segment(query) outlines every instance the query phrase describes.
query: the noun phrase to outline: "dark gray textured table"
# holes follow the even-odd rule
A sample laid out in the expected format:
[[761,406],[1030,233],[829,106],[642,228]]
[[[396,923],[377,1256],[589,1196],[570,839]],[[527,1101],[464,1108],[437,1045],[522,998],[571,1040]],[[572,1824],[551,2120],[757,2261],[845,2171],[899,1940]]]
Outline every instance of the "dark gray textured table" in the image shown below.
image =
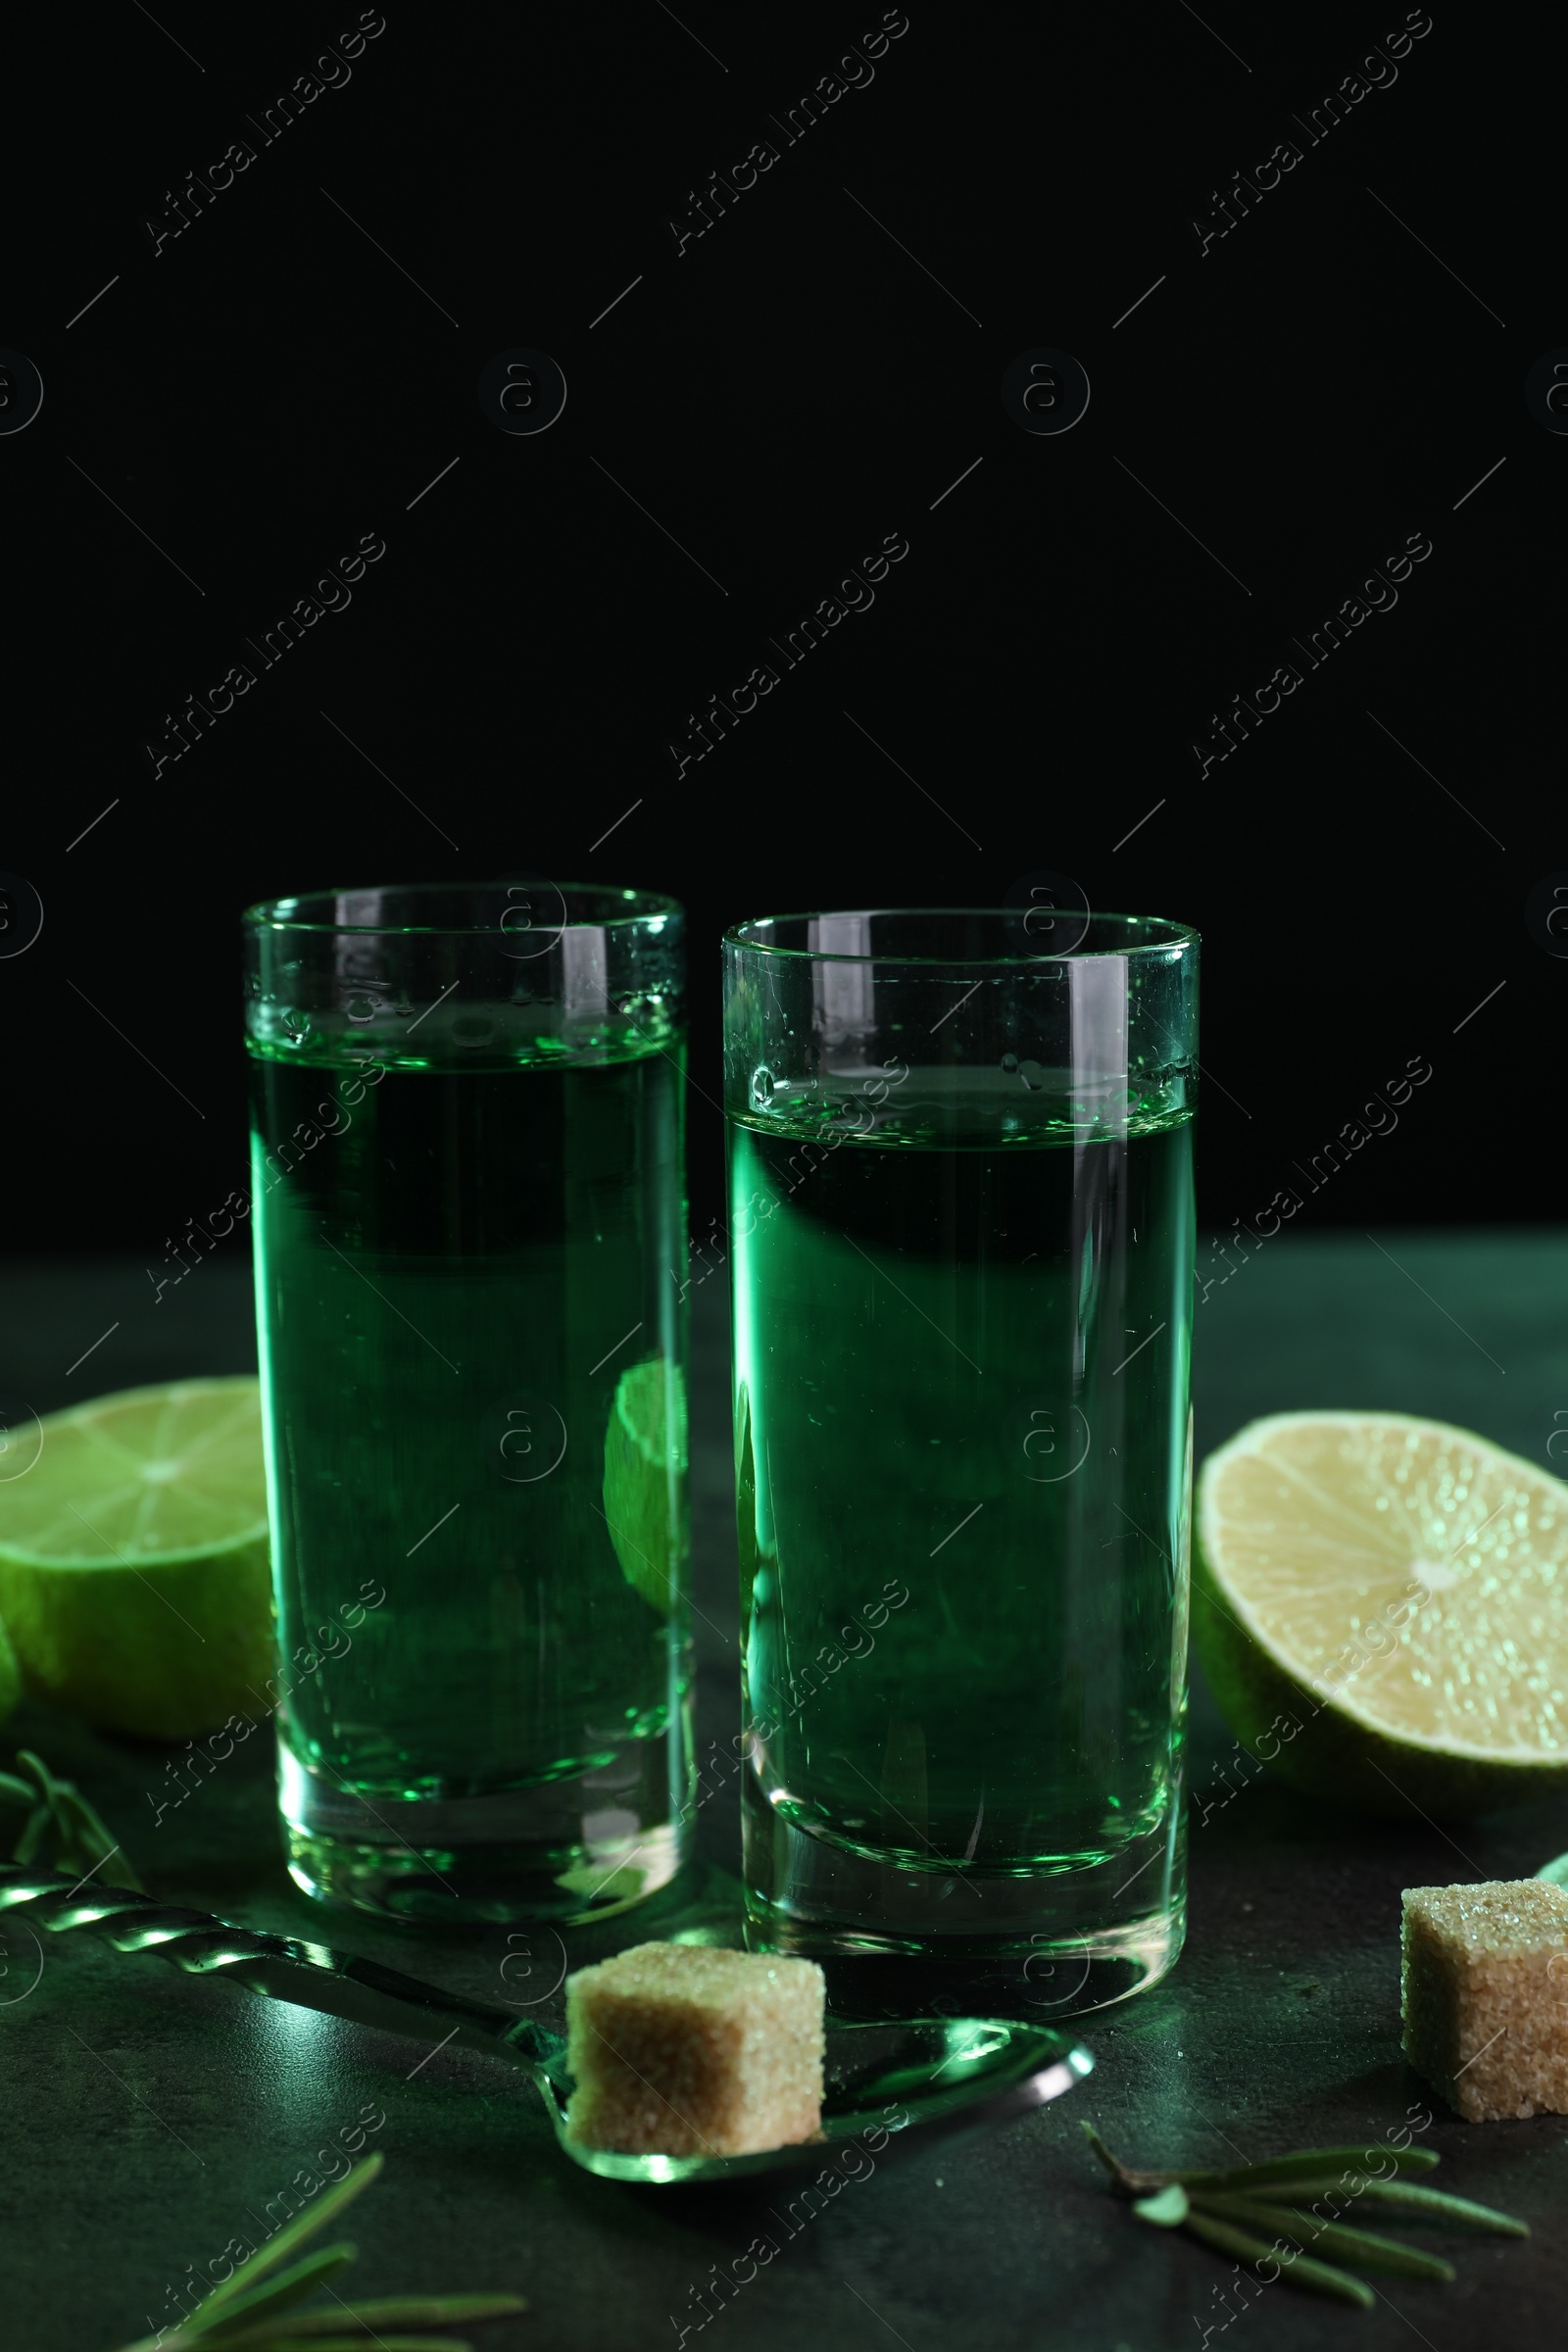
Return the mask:
[[[1105,2194],[1079,2129],[1091,2117],[1118,2151],[1202,2164],[1384,2132],[1426,2095],[1397,2051],[1397,1893],[1407,1884],[1528,1874],[1568,1843],[1568,1800],[1499,1815],[1447,1835],[1320,1812],[1262,1773],[1192,1837],[1190,1941],[1175,1974],[1153,1994],[1082,2023],[1100,2067],[1086,2087],[1025,2122],[927,2159],[881,2163],[808,2221],[751,2190],[641,2191],[590,2180],[562,2159],[532,2090],[481,2058],[447,2051],[422,2064],[404,2043],[104,1951],[83,1938],[44,1939],[40,1979],[28,1937],[8,1926],[0,2000],[8,2256],[4,2341],[19,2352],[105,2352],[171,2317],[170,2290],[210,2261],[369,2106],[388,2169],[353,2214],[357,2293],[506,2287],[529,2297],[528,2316],[483,2335],[493,2352],[729,2342],[761,2348],[964,2344],[1137,2352],[1196,2345],[1225,2325],[1222,2259],[1141,2227]],[[1420,1411],[1474,1427],[1540,1463],[1568,1417],[1568,1241],[1556,1234],[1385,1234],[1274,1243],[1207,1297],[1198,1321],[1198,1441],[1200,1453],[1253,1414],[1296,1406],[1367,1404]],[[248,1922],[339,1942],[485,1999],[505,1998],[496,1946],[327,1917],[294,1890],[277,1860],[268,1758],[255,1741],[153,1829],[169,1750],[102,1737],[29,1702],[0,1734],[0,1751],[30,1743],[85,1786],[160,1893]],[[1568,2290],[1568,2118],[1467,2127],[1439,2111],[1425,2140],[1443,2151],[1445,2184],[1526,2215],[1538,2232],[1529,2246],[1482,2238],[1460,2247],[1454,2287],[1399,2281],[1365,2318],[1275,2285],[1232,2324],[1251,2345],[1475,2346],[1487,2336],[1554,2341]],[[253,1367],[247,1266],[211,1260],[155,1310],[141,1267],[77,1263],[0,1272],[0,1387],[47,1411],[83,1386],[64,1370],[112,1321],[90,1387]],[[695,1292],[694,1479],[698,1598],[719,1628],[734,1624],[724,1306],[719,1277]],[[715,1799],[699,1814],[702,1861],[682,1898],[725,1899],[737,1859],[733,1808]],[[735,1728],[734,1647],[703,1630],[703,1740]],[[1199,1690],[1192,1787],[1213,1788],[1230,1738]],[[761,2231],[780,2251],[730,2296],[701,2292]],[[622,1941],[661,1932],[669,1912],[618,1922]]]

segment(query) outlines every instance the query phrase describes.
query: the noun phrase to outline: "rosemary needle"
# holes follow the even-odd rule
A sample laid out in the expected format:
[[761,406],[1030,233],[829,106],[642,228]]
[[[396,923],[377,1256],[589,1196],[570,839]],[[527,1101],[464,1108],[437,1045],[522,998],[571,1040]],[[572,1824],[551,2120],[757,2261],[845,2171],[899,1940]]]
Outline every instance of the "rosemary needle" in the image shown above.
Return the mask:
[[362,2161],[251,2257],[175,2328],[122,2348],[122,2352],[367,2352],[370,2344],[385,2352],[472,2352],[472,2348],[448,2334],[428,2330],[512,2316],[527,2308],[522,2298],[509,2293],[386,2297],[356,2305],[347,2303],[332,2288],[333,2303],[302,2310],[294,2307],[355,2259],[356,2248],[343,2242],[293,2262],[295,2251],[375,2180],[385,2160],[377,2153]]
[[58,1779],[34,1751],[19,1750],[16,1761],[31,1777],[30,1781],[0,1773],[0,1802],[24,1802],[34,1807],[10,1857],[26,1865],[38,1858],[44,1845],[52,1841],[55,1867],[86,1874],[102,1868],[104,1879],[141,1890],[141,1881],[92,1806],[72,1782]]
[[1271,2231],[1303,2250],[1315,2251],[1366,2270],[1451,2282],[1457,2274],[1448,2262],[1424,2250],[1333,2221],[1321,2221],[1314,2215],[1226,2192],[1199,2191],[1193,2197],[1199,2209],[1266,2234]]
[[[1507,2215],[1396,2176],[1431,2169],[1441,2160],[1435,2151],[1361,2144],[1299,2151],[1249,2166],[1204,2172],[1132,2167],[1117,2159],[1087,2121],[1084,2132],[1118,2192],[1133,2200],[1136,2216],[1152,2226],[1184,2230],[1217,2250],[1256,2266],[1271,2265],[1274,2278],[1369,2309],[1377,2298],[1363,2280],[1305,2250],[1310,2247],[1355,2268],[1448,2283],[1456,2277],[1451,2265],[1437,2254],[1304,2211],[1321,2197],[1336,2196],[1341,2214],[1359,2198],[1385,2210],[1390,2218],[1529,2237],[1529,2225]],[[1389,2163],[1392,2177],[1374,2177],[1369,2169],[1374,2156]]]
[[1189,2215],[1186,2227],[1216,2249],[1256,2265],[1266,2262],[1277,2264],[1279,2278],[1367,2310],[1373,2308],[1377,2297],[1365,2282],[1306,2256],[1276,2253],[1271,2244],[1208,2214],[1195,2211]]
[[1402,2214],[1415,2221],[1425,2217],[1432,2226],[1462,2227],[1508,2236],[1527,2237],[1532,2233],[1527,2223],[1481,2204],[1412,2182],[1342,2175],[1334,2178],[1298,2179],[1274,2183],[1259,2192],[1271,2202],[1307,2205],[1324,2195],[1334,2193],[1395,2209],[1390,2218]]
[[1361,2143],[1317,2149],[1219,2171],[1184,2171],[1174,2175],[1186,2187],[1232,2189],[1250,2194],[1266,2184],[1334,2176],[1346,2170],[1371,2175],[1374,2158],[1397,2172],[1427,2172],[1442,2162],[1437,2152],[1412,2146],[1401,2149]]
[[418,2296],[388,2297],[351,2303],[339,2301],[335,2311],[291,2314],[270,2330],[276,2341],[294,2341],[313,2326],[332,2325],[341,2332],[350,2326],[372,2337],[385,2328],[419,2331],[512,2316],[525,2307],[522,2299],[514,2295],[478,2293],[440,2297]]

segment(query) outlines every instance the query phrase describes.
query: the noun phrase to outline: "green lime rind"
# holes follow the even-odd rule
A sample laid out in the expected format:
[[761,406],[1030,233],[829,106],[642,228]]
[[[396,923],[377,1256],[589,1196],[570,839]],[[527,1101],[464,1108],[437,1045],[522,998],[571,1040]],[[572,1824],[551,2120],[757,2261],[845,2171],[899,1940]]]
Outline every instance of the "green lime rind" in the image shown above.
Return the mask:
[[275,1666],[270,1548],[257,1382],[239,1379],[178,1382],[90,1400],[41,1421],[42,1450],[26,1474],[0,1487],[0,1613],[27,1690],[106,1728],[163,1739],[184,1739],[267,1703],[258,1695]]
[[[1209,1556],[1204,1535],[1208,1497],[1225,1460],[1266,1425],[1255,1421],[1207,1457],[1200,1474],[1193,1524],[1192,1643],[1217,1703],[1240,1743],[1287,1783],[1310,1796],[1365,1814],[1408,1820],[1414,1813],[1455,1821],[1568,1790],[1568,1756],[1540,1759],[1469,1754],[1386,1733],[1333,1697],[1323,1697],[1261,1634],[1242,1624]],[[1549,1474],[1471,1433],[1410,1416],[1411,1427],[1439,1430],[1480,1447],[1494,1461],[1542,1484]],[[1278,1421],[1313,1418],[1305,1414],[1271,1416]]]
[[9,1629],[30,1692],[103,1727],[162,1739],[184,1739],[268,1703],[257,1694],[275,1668],[270,1544],[266,1538],[217,1555],[146,1563],[135,1571],[96,1572],[89,1588],[75,1571],[42,1569],[0,1553],[0,1617]]
[[1466,1758],[1416,1746],[1376,1731],[1323,1699],[1237,1623],[1225,1604],[1196,1528],[1193,1548],[1192,1642],[1216,1702],[1237,1740],[1283,1780],[1305,1794],[1362,1813],[1408,1820],[1415,1812],[1454,1821],[1561,1792],[1568,1787],[1568,1765]]

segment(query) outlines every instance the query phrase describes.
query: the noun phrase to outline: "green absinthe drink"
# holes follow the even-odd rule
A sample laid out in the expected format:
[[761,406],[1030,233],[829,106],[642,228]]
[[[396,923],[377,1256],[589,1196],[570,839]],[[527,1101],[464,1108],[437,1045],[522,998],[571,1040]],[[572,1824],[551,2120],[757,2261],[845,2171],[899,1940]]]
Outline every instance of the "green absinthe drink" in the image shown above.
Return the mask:
[[307,1888],[373,1910],[446,1921],[591,1917],[651,1893],[675,1873],[690,1794],[684,1309],[670,1270],[683,1260],[681,917],[673,903],[628,892],[504,885],[320,894],[253,909],[246,919],[257,1289],[280,1654],[277,1680],[280,1803],[291,1871]]
[[967,912],[794,917],[742,926],[725,943],[735,1393],[747,1765],[743,1788],[749,1915],[755,1940],[807,1954],[898,1953],[1000,1969],[1024,2003],[1067,2015],[1141,1988],[1170,1966],[1182,1939],[1197,939],[1179,925],[1132,918]]

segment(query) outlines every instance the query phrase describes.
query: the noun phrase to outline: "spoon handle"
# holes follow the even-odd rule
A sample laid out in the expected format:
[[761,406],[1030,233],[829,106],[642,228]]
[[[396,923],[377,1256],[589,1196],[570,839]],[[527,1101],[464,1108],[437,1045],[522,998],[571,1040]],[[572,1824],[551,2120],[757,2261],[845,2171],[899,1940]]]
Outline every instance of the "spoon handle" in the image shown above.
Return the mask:
[[0,1865],[0,1913],[17,1909],[54,1934],[81,1929],[98,1935],[122,1952],[147,1952],[196,1976],[217,1976],[254,1993],[439,2046],[451,2043],[505,2059],[537,2082],[537,2068],[549,2053],[549,2042],[534,2022],[475,2003],[379,1964],[319,1944],[231,1925],[209,1913],[168,1904],[144,1892],[15,1865]]

